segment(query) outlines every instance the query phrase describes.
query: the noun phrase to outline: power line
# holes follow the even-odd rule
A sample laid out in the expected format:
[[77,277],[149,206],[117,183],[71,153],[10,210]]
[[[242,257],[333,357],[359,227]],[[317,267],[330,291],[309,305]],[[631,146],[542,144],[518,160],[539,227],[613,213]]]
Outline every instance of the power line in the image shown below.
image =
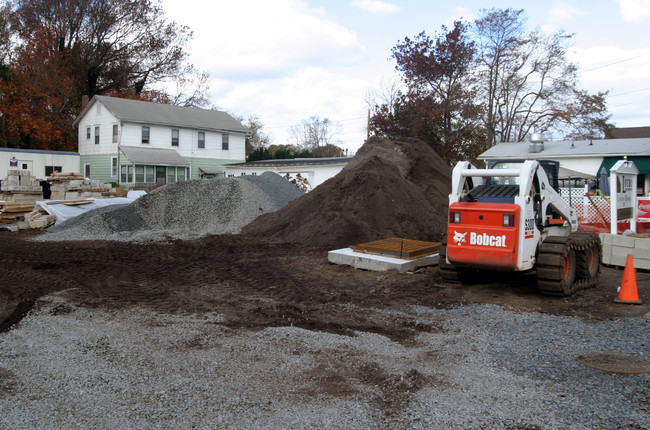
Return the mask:
[[611,63],[599,66],[589,69],[578,72],[578,74],[580,74],[596,70],[614,65],[629,61],[649,55],[650,55],[650,53],[645,53],[647,54],[642,54],[637,56],[621,60]]
[[650,99],[643,99],[645,100],[640,100],[632,102],[621,104],[613,106],[610,106],[610,108],[612,108],[624,106],[638,103],[643,102],[650,101]]
[[650,86],[649,88],[646,88],[634,90],[626,92],[609,95],[606,97],[615,97],[617,96],[629,94],[643,91],[650,90]]

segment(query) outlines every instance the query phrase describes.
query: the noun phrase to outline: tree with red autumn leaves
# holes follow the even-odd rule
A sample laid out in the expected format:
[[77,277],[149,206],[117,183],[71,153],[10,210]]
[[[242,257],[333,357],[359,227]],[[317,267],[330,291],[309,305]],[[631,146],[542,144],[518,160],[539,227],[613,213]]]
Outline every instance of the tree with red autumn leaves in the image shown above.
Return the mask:
[[[0,55],[0,110],[3,116],[3,140],[0,145],[17,147],[59,150],[75,150],[77,138],[71,123],[81,110],[82,96],[109,95],[168,103],[197,106],[207,103],[205,95],[207,81],[205,74],[200,74],[186,61],[187,55],[184,49],[192,34],[188,28],[167,20],[160,3],[154,0],[15,0],[0,6],[0,45],[5,55]],[[172,95],[153,88],[155,84],[166,82],[195,83],[198,89],[186,94]]]
[[473,43],[467,39],[466,25],[457,21],[449,32],[443,25],[443,32],[434,40],[423,32],[411,39],[407,37],[393,48],[393,57],[397,63],[396,70],[401,74],[407,91],[398,93],[392,106],[384,105],[375,106],[371,121],[371,127],[375,133],[393,137],[406,135],[418,137],[429,143],[445,160],[457,160],[466,154],[462,149],[470,143],[481,139],[476,126],[480,108],[474,103],[472,78],[469,72],[473,59],[474,49]]
[[483,138],[477,125],[480,108],[475,102],[474,85],[470,71],[475,51],[473,42],[468,39],[466,25],[457,21],[449,32],[443,25],[443,32],[434,40],[422,32],[412,39],[407,37],[393,48],[393,57],[397,63],[396,70],[400,72],[406,89],[397,93],[392,104],[374,105],[370,125],[372,131],[376,134],[390,137],[411,136],[417,137],[429,143],[440,156],[447,160],[454,161],[466,156],[468,151],[463,149]]

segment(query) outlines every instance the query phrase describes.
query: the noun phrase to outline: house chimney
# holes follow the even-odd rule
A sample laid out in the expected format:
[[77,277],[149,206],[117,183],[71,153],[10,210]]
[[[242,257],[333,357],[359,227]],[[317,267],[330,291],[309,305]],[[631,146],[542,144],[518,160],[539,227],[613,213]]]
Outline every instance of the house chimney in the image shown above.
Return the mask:
[[87,95],[83,95],[82,97],[81,108],[83,109],[88,105],[89,101],[89,96]]

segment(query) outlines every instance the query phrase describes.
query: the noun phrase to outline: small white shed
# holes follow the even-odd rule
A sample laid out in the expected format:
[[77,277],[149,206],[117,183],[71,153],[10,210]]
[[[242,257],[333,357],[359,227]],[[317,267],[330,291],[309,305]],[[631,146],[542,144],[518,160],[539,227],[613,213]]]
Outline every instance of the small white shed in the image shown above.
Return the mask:
[[225,168],[225,176],[230,177],[249,175],[260,175],[267,171],[271,171],[283,176],[289,175],[290,179],[296,179],[297,175],[307,180],[308,184],[307,191],[311,190],[337,174],[349,163],[352,157],[329,157],[325,158],[308,158],[265,160],[242,163],[228,164]]

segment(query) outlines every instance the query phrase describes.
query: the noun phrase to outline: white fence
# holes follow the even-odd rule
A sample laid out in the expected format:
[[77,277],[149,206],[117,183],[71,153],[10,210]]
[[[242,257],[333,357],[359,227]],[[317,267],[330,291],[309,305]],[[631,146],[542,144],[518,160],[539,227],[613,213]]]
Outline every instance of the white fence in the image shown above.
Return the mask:
[[584,188],[561,188],[561,195],[572,207],[576,212],[579,222],[590,224],[599,224],[604,228],[608,228],[611,219],[610,212],[610,204],[609,197],[605,196],[597,195],[593,193],[589,194],[588,190],[585,186]]

